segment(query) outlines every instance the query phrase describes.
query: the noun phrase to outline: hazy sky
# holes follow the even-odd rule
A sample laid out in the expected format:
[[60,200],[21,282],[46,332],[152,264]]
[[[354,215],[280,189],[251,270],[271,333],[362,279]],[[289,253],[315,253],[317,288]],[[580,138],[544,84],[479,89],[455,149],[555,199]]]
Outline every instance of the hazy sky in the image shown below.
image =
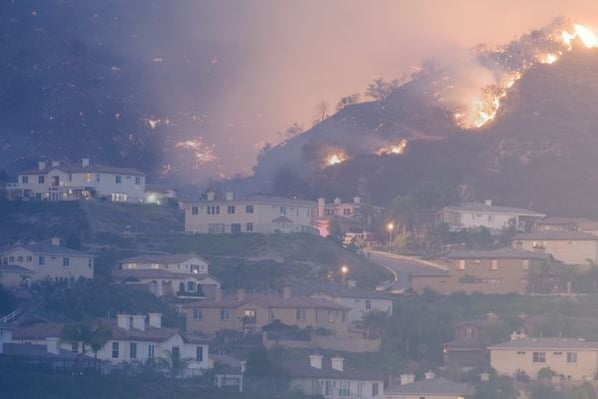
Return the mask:
[[164,93],[165,107],[178,101],[171,101],[173,95],[196,100],[198,113],[208,114],[207,121],[200,126],[190,127],[190,136],[202,137],[219,158],[212,167],[230,175],[236,172],[248,173],[255,162],[256,145],[261,142],[278,142],[277,131],[283,131],[294,122],[301,122],[307,129],[311,124],[314,105],[324,99],[333,109],[339,97],[353,93],[362,93],[369,82],[377,75],[390,79],[411,72],[425,59],[448,60],[479,43],[499,44],[512,40],[529,30],[542,27],[558,16],[567,16],[578,22],[598,28],[598,0],[567,1],[561,0],[479,0],[423,1],[401,0],[376,1],[318,0],[283,1],[279,0],[219,1],[189,1],[168,3],[178,6],[173,15],[175,25],[155,33],[170,46],[173,56],[200,57],[205,71],[193,82],[183,82],[175,92]]

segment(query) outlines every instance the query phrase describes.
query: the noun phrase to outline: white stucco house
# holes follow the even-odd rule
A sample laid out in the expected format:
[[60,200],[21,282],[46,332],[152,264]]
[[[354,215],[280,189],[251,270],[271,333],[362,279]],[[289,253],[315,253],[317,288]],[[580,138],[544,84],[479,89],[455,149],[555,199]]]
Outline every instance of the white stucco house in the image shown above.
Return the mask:
[[144,173],[134,169],[121,168],[92,163],[89,158],[84,158],[78,163],[68,163],[60,161],[39,161],[37,169],[28,170],[18,173],[17,182],[9,183],[6,187],[9,199],[34,199],[39,200],[62,201],[97,198],[105,198],[114,202],[133,202],[137,203],[144,202],[146,197],[145,190],[146,178]]
[[450,206],[442,208],[436,215],[437,223],[439,224],[446,223],[452,231],[456,231],[470,229],[474,229],[483,227],[493,232],[496,232],[510,228],[512,225],[518,232],[528,231],[536,220],[546,217],[545,214],[524,209],[498,206],[494,206],[490,200],[483,203],[468,203],[457,206]]
[[137,270],[141,269],[162,270],[178,273],[207,274],[209,270],[209,265],[207,261],[199,256],[188,254],[177,254],[173,255],[142,255],[124,259],[119,261],[119,269],[124,270]]
[[32,282],[48,279],[55,281],[72,281],[81,278],[91,279],[94,275],[94,256],[84,252],[60,246],[60,239],[54,237],[50,243],[17,243],[4,248],[0,249],[0,258],[3,272],[0,276],[0,282],[7,286],[26,285]]

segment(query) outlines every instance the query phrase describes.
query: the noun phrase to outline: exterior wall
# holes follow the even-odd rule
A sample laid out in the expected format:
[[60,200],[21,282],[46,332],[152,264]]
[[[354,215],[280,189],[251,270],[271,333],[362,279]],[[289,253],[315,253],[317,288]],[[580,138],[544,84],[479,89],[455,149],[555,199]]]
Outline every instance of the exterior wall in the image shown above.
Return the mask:
[[334,297],[327,295],[313,295],[314,298],[324,298],[339,304],[350,309],[347,314],[347,322],[350,324],[356,322],[361,321],[366,314],[372,311],[388,312],[387,313],[392,315],[392,301],[389,299],[379,299],[357,298]]
[[193,270],[197,270],[199,275],[208,273],[209,267],[208,263],[197,257],[194,257],[180,263],[132,263],[134,262],[121,263],[121,267],[123,270],[132,269],[156,269],[165,270],[173,272],[189,273]]
[[[238,224],[240,233],[275,233],[277,228],[272,221],[283,214],[294,223],[288,225],[288,231],[283,227],[282,232],[310,232],[315,220],[316,204],[300,204],[293,202],[270,203],[255,201],[215,201],[193,204],[185,204],[185,231],[195,233],[232,233],[234,224]],[[219,207],[217,214],[208,214],[208,207]],[[247,206],[254,208],[252,213],[247,212]],[[234,207],[234,213],[229,213],[229,207]],[[250,223],[253,230],[248,228]]]
[[[291,378],[290,385],[291,390],[297,390],[311,396],[321,395],[327,399],[357,398],[362,399],[376,399],[383,398],[383,381],[359,380],[347,380],[318,378]],[[345,389],[349,389],[349,395],[341,396],[339,391],[341,387],[345,387]],[[373,396],[373,385],[378,384],[378,394]],[[329,388],[327,391],[327,385]]]
[[514,247],[526,250],[532,251],[539,245],[545,248],[545,252],[551,255],[555,258],[567,264],[588,265],[588,259],[595,263],[598,263],[598,240],[547,240],[514,240]]
[[[563,374],[567,379],[578,380],[593,380],[598,367],[598,350],[580,350],[576,349],[568,350],[560,349],[556,350],[550,349],[494,349],[490,348],[490,359],[491,365],[499,374],[512,375],[520,370],[525,372],[531,379],[536,379],[539,370],[546,367],[549,367],[558,374]],[[533,362],[533,352],[544,352],[546,362],[538,363]],[[577,353],[577,363],[567,363],[567,352]]]
[[460,211],[452,211],[446,210],[441,213],[441,221],[448,224],[452,227],[465,228],[465,229],[472,228],[485,227],[491,230],[500,230],[508,228],[512,220],[518,221],[518,215],[484,212]]
[[297,320],[297,308],[266,308],[250,303],[234,308],[228,308],[229,316],[229,320],[221,320],[221,310],[225,308],[196,308],[202,311],[202,320],[195,320],[193,317],[193,309],[188,308],[186,311],[187,317],[187,331],[194,332],[212,334],[222,330],[241,330],[243,327],[242,317],[243,319],[246,310],[254,310],[256,318],[255,324],[249,324],[245,327],[253,327],[259,329],[275,320],[279,320],[284,324],[297,326],[301,328],[313,327],[315,329],[322,328],[333,331],[340,336],[347,335],[348,331],[345,311],[337,310],[317,309],[309,308],[303,309],[305,312],[305,320]]
[[418,293],[428,289],[444,294],[459,292],[471,293],[476,292],[491,294],[523,293],[527,291],[529,269],[540,261],[533,259],[526,260],[522,259],[451,259],[446,264],[449,270],[449,276],[412,276],[412,289]]
[[[57,254],[37,254],[21,247],[16,247],[11,251],[3,254],[2,261],[10,264],[14,264],[31,270],[35,272],[31,277],[31,281],[36,281],[48,278],[55,280],[65,279],[92,278],[94,272],[93,257],[85,255]],[[66,257],[68,260],[68,266],[64,266],[63,262]],[[40,257],[43,258],[44,264],[40,266]]]
[[[11,189],[22,190],[24,196],[34,198],[53,200],[76,200],[81,195],[80,191],[86,189],[88,191],[95,190],[97,198],[105,196],[112,200],[117,200],[112,194],[125,194],[127,199],[119,198],[122,202],[143,202],[145,197],[145,176],[110,173],[67,173],[58,169],[53,169],[45,173],[19,174],[17,183],[11,185]],[[43,176],[43,183],[39,182],[39,176]],[[121,183],[117,183],[117,176],[120,176]],[[137,176],[140,180],[138,185],[136,181]],[[77,189],[79,193],[72,192]],[[28,182],[23,182],[25,177]]]
[[[150,346],[153,347],[154,354],[153,358],[161,358],[168,359],[168,352],[172,353],[173,347],[178,347],[180,351],[180,355],[181,359],[192,359],[188,368],[190,373],[194,375],[201,374],[201,370],[209,369],[208,354],[208,345],[202,344],[195,344],[185,343],[180,335],[177,334],[167,340],[162,342],[154,341],[118,340],[110,340],[98,353],[98,359],[107,360],[113,363],[137,362],[144,363],[150,359]],[[200,362],[196,360],[196,351],[198,347],[203,348],[203,358]],[[118,357],[113,357],[113,343],[118,343]],[[137,353],[135,357],[131,357],[131,343],[135,343]]]

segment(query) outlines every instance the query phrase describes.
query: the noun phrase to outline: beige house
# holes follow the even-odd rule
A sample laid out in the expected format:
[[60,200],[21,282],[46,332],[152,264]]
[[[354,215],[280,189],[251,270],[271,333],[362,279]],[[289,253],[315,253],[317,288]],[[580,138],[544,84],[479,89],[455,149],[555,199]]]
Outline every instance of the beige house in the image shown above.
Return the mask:
[[144,173],[137,170],[102,165],[91,162],[89,158],[83,158],[79,163],[67,163],[59,161],[39,161],[37,169],[30,170],[19,173],[17,182],[7,184],[7,190],[10,199],[32,199],[58,201],[64,201],[95,198],[105,198],[114,202],[145,202],[145,189],[146,179]]
[[536,249],[543,249],[546,253],[551,255],[556,259],[566,264],[579,265],[587,265],[590,263],[598,263],[598,236],[584,232],[574,231],[544,231],[533,233],[516,235],[513,240],[513,247],[516,248],[530,251]]
[[70,281],[82,278],[93,278],[94,272],[94,257],[86,253],[61,246],[59,238],[53,238],[50,244],[43,243],[15,244],[3,249],[0,255],[2,266],[7,273],[0,276],[1,281],[8,285],[26,284],[48,278],[55,281]]
[[455,382],[435,377],[433,373],[429,372],[424,374],[426,378],[415,382],[414,374],[404,374],[400,376],[400,384],[391,384],[384,390],[384,399],[464,399],[472,396],[474,391],[472,386],[468,384]]
[[326,399],[337,399],[348,398],[371,399],[383,398],[383,375],[367,369],[358,369],[345,366],[345,358],[339,357],[325,358],[321,355],[311,355],[307,358],[283,361],[282,367],[289,378],[291,391],[298,391],[311,396],[320,396]]
[[245,294],[244,290],[239,290],[236,296],[222,297],[218,294],[214,300],[203,300],[184,305],[186,316],[187,331],[196,334],[214,334],[222,330],[245,331],[255,331],[277,320],[286,325],[326,330],[338,336],[348,336],[348,327],[347,314],[349,309],[334,302],[324,299],[316,299],[303,296],[292,296],[290,288],[284,288],[283,295],[275,294]]
[[498,344],[488,347],[491,365],[498,373],[511,376],[523,372],[533,379],[537,379],[539,370],[549,368],[558,375],[563,375],[565,379],[578,381],[585,380],[594,380],[598,369],[598,342],[588,342],[584,340],[575,338],[540,338],[523,337],[514,339],[509,342]]
[[217,234],[256,233],[290,233],[307,232],[316,234],[318,230],[314,228],[316,216],[316,202],[288,199],[270,196],[262,196],[256,195],[243,199],[238,199],[231,193],[227,193],[224,199],[217,199],[215,193],[209,192],[206,200],[197,202],[184,204],[185,218],[185,231],[192,233]]
[[124,270],[160,270],[178,273],[207,274],[209,271],[209,263],[204,259],[195,255],[143,255],[125,259],[119,261],[119,269]]
[[448,224],[449,228],[454,231],[479,228],[483,227],[489,229],[490,231],[497,232],[513,227],[518,231],[529,231],[534,221],[546,217],[544,214],[524,209],[508,207],[494,206],[490,200],[483,203],[468,203],[458,206],[452,206],[446,207],[439,211],[437,215],[437,223],[441,224],[444,223]]
[[444,294],[459,292],[471,293],[478,292],[489,294],[525,293],[527,289],[529,268],[542,263],[549,257],[545,254],[537,251],[527,251],[510,248],[494,250],[452,251],[443,262],[448,270],[435,272],[411,275],[412,287],[417,293],[429,289]]

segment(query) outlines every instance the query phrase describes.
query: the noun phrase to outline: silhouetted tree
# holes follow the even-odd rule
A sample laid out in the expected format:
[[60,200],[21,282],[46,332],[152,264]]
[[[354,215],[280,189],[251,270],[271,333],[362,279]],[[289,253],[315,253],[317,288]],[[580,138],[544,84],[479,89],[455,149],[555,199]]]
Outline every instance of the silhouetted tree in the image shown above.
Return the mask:
[[338,102],[336,106],[336,111],[338,112],[346,107],[357,103],[359,99],[359,93],[355,93],[348,96],[342,97]]
[[314,108],[314,125],[321,122],[326,119],[329,115],[328,114],[329,107],[326,101],[321,101],[315,105]]
[[395,79],[387,83],[383,78],[378,77],[368,86],[366,90],[365,95],[372,98],[377,101],[381,101],[386,99],[389,95],[401,85],[404,80]]

